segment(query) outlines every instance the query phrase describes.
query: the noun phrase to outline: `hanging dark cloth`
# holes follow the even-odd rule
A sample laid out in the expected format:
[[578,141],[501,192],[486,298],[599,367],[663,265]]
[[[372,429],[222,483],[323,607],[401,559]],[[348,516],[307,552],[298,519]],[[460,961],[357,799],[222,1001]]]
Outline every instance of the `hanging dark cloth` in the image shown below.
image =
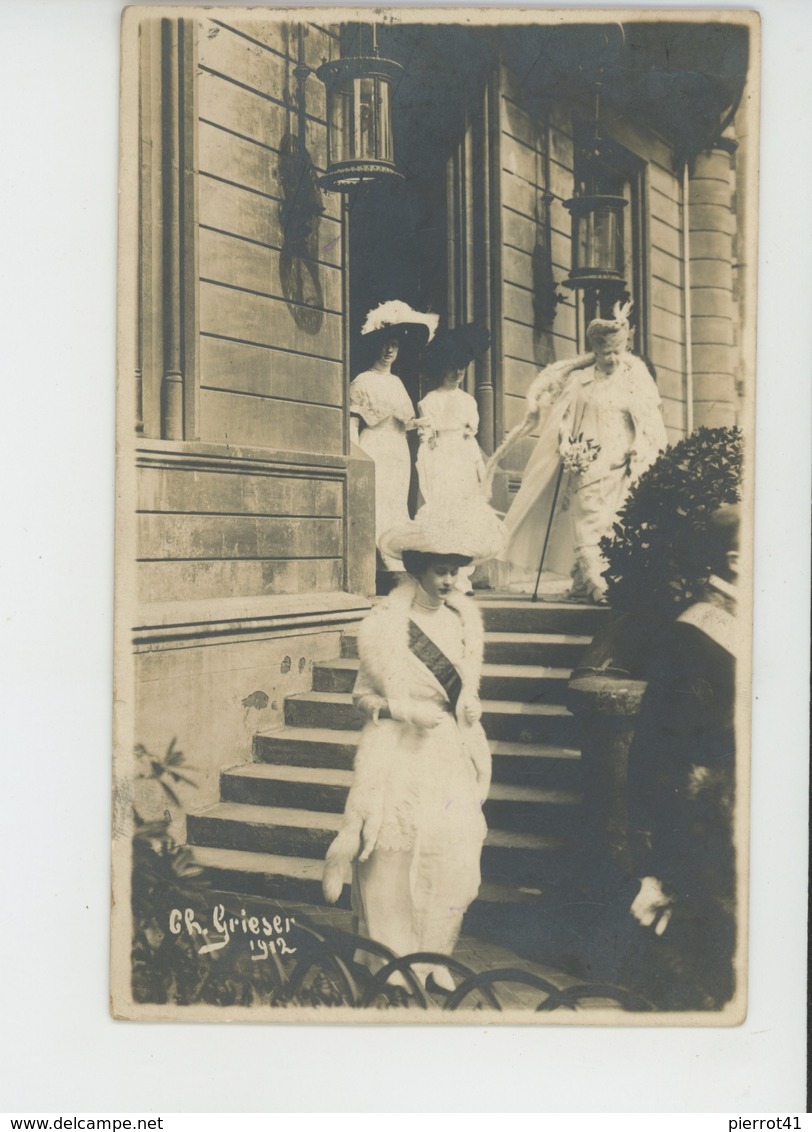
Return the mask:
[[409,620],[409,647],[412,652],[429,670],[442,686],[448,696],[452,711],[455,711],[462,687],[461,677],[457,669],[442,651],[423,631],[416,623]]

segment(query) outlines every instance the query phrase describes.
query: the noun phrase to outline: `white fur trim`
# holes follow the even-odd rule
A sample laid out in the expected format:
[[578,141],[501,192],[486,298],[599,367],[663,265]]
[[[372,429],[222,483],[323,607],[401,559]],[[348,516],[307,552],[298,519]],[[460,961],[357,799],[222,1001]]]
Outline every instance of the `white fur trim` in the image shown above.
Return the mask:
[[[417,580],[407,576],[389,596],[368,615],[359,630],[359,654],[365,662],[377,692],[388,700],[397,701],[402,700],[404,683],[403,673],[408,670],[411,655],[408,628],[411,609],[417,589]],[[463,642],[463,659],[459,669],[462,681],[461,701],[464,695],[477,695],[481,676],[484,641],[482,618],[474,601],[459,592],[452,592],[445,600],[447,605],[458,613],[461,619]]]

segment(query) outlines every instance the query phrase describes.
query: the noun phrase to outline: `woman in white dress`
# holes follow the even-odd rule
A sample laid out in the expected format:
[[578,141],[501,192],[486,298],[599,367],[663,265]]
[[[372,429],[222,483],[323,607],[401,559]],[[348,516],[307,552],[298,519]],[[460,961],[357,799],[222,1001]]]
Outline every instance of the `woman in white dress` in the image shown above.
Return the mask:
[[537,570],[553,513],[545,568],[572,577],[571,598],[605,602],[606,584],[603,574],[606,564],[600,550],[600,539],[609,534],[630,490],[667,444],[659,394],[646,364],[628,352],[628,308],[616,307],[614,320],[593,319],[586,332],[593,353],[546,367],[527,391],[528,410],[523,422],[509,435],[488,463],[489,476],[512,445],[541,422],[540,437],[523,473],[522,485],[505,518],[509,539],[501,557],[526,574]]
[[[444,503],[446,507],[458,507],[464,510],[471,500],[484,498],[483,488],[485,461],[476,438],[479,427],[479,414],[475,398],[461,388],[469,364],[488,349],[490,342],[489,332],[475,324],[468,324],[439,335],[428,349],[424,364],[425,376],[437,385],[419,402],[417,425],[420,437],[417,464],[420,492],[425,503]],[[473,566],[460,568],[457,586],[465,592],[470,591]]]
[[[428,341],[434,333],[440,316],[417,313],[405,303],[396,300],[382,304],[369,313],[360,333],[375,351],[375,359],[369,369],[356,376],[349,387],[350,437],[373,459],[375,466],[375,523],[376,543],[384,531],[409,519],[408,498],[411,470],[411,460],[406,432],[416,427],[414,407],[402,381],[391,369],[397,359],[402,340],[407,336]],[[382,554],[385,567],[393,572],[402,570],[401,564]]]
[[[458,514],[427,504],[414,520],[384,534],[381,545],[388,557],[402,559],[407,574],[395,591],[368,616],[359,633],[360,667],[353,696],[356,706],[365,719],[342,828],[328,852],[324,875],[325,896],[332,902],[338,898],[352,863],[352,901],[358,933],[383,944],[400,956],[427,950],[451,955],[458,938],[464,912],[477,895],[480,883],[480,854],[487,829],[481,808],[490,786],[491,754],[480,721],[479,685],[483,646],[482,619],[474,603],[454,588],[458,566],[494,554],[501,543],[501,524],[484,504],[477,523],[460,524]],[[453,978],[444,964],[426,964],[412,969],[431,989],[454,990]],[[375,972],[383,965],[382,960],[360,953],[358,957]],[[403,977],[393,976],[390,981],[404,986]]]
[[472,323],[441,334],[427,351],[424,366],[427,377],[437,385],[419,402],[417,426],[420,436],[417,466],[421,494],[425,502],[436,502],[442,498],[448,506],[482,495],[485,464],[476,438],[479,427],[479,416],[476,400],[461,388],[468,366],[474,358],[481,356],[489,347],[489,332]]

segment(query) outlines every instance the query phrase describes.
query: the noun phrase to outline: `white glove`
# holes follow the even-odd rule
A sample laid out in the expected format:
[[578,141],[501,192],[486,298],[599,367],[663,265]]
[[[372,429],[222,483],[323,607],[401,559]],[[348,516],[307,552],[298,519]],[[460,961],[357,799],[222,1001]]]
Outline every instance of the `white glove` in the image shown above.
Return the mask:
[[644,927],[653,927],[656,935],[662,936],[665,931],[672,916],[674,899],[665,893],[660,882],[657,878],[649,876],[642,878],[640,888],[630,908],[631,915]]
[[466,695],[460,699],[458,706],[458,713],[461,712],[462,716],[467,723],[471,725],[480,722],[482,715],[482,710],[481,703],[478,696],[472,695]]

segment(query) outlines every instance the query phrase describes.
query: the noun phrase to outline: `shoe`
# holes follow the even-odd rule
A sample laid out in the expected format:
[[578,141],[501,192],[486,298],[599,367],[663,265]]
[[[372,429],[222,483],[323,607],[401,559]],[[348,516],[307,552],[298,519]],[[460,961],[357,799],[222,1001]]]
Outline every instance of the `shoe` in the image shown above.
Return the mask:
[[583,590],[572,589],[557,597],[553,600],[576,604],[589,604],[591,601],[591,594]]
[[407,981],[405,975],[400,971],[393,971],[389,976],[385,985],[388,987],[396,987],[408,994],[413,994],[412,988]]
[[427,991],[444,996],[452,994],[456,989],[456,985],[453,978],[447,968],[443,967],[438,967],[430,972],[425,981],[425,986]]

